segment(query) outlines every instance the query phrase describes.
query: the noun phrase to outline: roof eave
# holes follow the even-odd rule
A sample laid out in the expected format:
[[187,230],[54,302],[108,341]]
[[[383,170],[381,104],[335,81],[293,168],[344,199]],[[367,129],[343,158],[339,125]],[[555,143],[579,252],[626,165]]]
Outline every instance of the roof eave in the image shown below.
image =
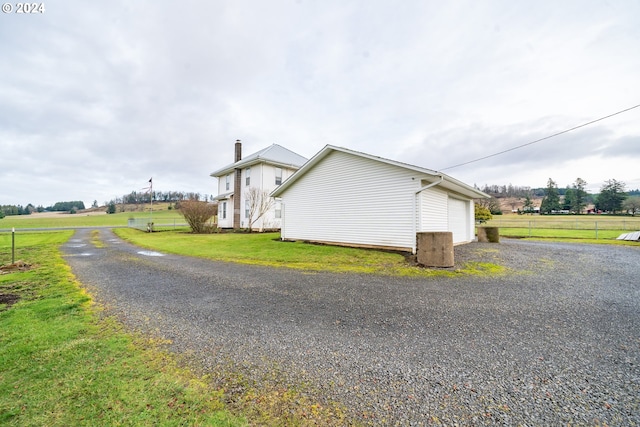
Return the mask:
[[243,169],[261,163],[265,164],[284,168],[295,169],[299,169],[300,166],[293,164],[281,162],[274,160],[262,158],[255,158],[244,162],[239,162],[232,165],[211,173],[210,176],[213,177],[220,177],[228,174],[233,172],[237,169]]
[[340,147],[327,145],[315,155],[277,188],[271,194],[272,197],[280,197],[282,193],[309,170],[312,168],[332,151],[339,151],[359,156],[415,171],[421,174],[431,177],[444,177],[444,181],[451,184],[455,188],[450,188],[450,190],[471,198],[489,198],[490,196],[462,182],[443,173],[417,166],[391,160],[368,154],[355,151]]

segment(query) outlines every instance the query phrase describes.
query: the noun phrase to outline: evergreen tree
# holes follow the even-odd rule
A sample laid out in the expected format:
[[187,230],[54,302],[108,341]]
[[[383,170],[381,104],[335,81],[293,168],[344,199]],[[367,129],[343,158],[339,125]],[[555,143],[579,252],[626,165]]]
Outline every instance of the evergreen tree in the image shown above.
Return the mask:
[[573,191],[573,199],[571,204],[570,209],[576,213],[581,214],[583,209],[586,207],[586,203],[587,193],[585,189],[587,182],[581,178],[577,178],[572,187]]
[[625,192],[625,183],[613,179],[605,182],[596,201],[596,209],[604,211],[614,213],[621,211],[623,202],[627,196]]
[[574,189],[568,186],[565,191],[565,193],[563,201],[561,205],[563,210],[571,211],[574,203],[575,197],[575,193]]
[[550,178],[549,178],[545,192],[545,196],[542,202],[541,207],[541,213],[545,213],[548,214],[560,210],[560,202],[558,188],[556,183]]
[[524,213],[533,213],[534,209],[534,206],[530,196],[528,195],[527,195],[524,202],[523,209]]

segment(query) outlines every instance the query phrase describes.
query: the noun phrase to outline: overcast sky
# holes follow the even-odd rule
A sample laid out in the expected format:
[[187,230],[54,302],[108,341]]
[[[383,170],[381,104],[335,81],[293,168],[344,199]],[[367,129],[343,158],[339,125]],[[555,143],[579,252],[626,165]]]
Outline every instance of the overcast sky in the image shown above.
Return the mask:
[[[208,174],[232,162],[234,141],[241,138],[245,155],[277,143],[309,158],[328,143],[436,170],[505,150],[640,104],[640,4],[637,0],[517,1],[346,0],[122,1],[44,1],[45,13],[16,14],[16,3],[9,3],[14,11],[0,14],[0,204],[46,205],[69,200],[101,203],[143,187],[152,176],[155,189],[217,194],[216,180]],[[444,171],[470,185],[499,184],[544,187],[551,177],[563,188],[580,177],[588,182],[588,191],[598,191],[605,180],[618,179],[630,189],[640,188],[640,107],[587,127],[480,162]]]

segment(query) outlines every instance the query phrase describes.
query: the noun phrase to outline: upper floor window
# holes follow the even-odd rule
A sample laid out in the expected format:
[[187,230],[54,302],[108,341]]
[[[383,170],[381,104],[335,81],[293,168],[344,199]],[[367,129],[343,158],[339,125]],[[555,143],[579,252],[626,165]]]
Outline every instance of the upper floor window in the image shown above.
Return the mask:
[[281,185],[282,183],[282,168],[275,167],[275,185]]
[[250,181],[251,169],[250,167],[245,169],[245,185],[248,186],[250,185]]
[[225,185],[225,189],[226,191],[230,190],[230,187],[231,175],[226,175],[225,180],[226,178]]

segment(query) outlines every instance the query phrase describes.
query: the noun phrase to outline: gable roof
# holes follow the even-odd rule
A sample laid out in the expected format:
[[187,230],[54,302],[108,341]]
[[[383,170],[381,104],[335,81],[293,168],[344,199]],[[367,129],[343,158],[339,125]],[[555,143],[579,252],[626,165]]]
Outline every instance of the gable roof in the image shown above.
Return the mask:
[[275,166],[286,167],[296,169],[303,165],[308,159],[300,155],[277,144],[274,144],[257,152],[249,155],[237,162],[228,165],[211,173],[210,176],[215,177],[223,176],[232,172],[236,169],[245,168],[258,163],[267,163]]
[[489,198],[490,196],[472,187],[443,173],[436,171],[380,157],[340,147],[327,145],[315,155],[280,186],[271,193],[271,197],[278,197],[299,179],[331,153],[337,151],[392,165],[398,167],[414,171],[422,176],[435,182],[442,177],[442,181],[436,185],[441,187],[458,193],[471,198]]

